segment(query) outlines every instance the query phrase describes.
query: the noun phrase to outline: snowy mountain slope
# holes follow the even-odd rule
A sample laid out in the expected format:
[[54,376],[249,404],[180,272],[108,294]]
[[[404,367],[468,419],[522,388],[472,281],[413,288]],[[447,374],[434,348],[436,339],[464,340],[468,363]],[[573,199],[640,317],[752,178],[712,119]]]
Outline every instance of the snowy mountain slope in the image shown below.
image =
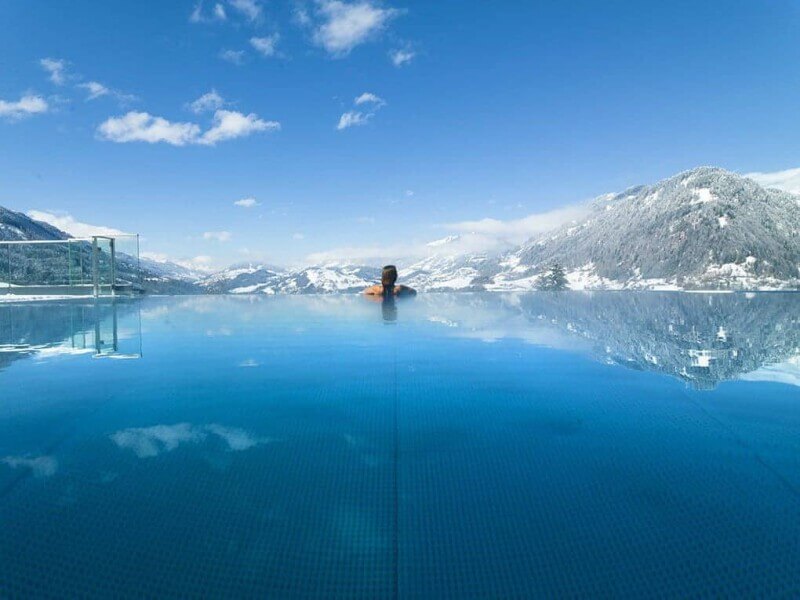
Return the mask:
[[274,283],[285,273],[278,269],[264,265],[251,263],[236,265],[200,279],[198,285],[209,293],[224,293],[253,287],[253,291],[260,291],[259,286],[267,286]]
[[487,255],[478,253],[458,254],[452,249],[460,240],[459,236],[449,236],[427,244],[433,253],[428,257],[418,261],[405,268],[400,269],[399,275],[402,282],[421,291],[438,291],[477,290],[482,289],[481,284],[482,278],[488,274],[487,268],[491,264]]
[[0,206],[0,240],[5,241],[28,240],[57,240],[68,239],[70,236],[64,232],[46,223],[34,220],[22,213],[12,211]]
[[284,271],[262,266],[234,267],[208,277],[200,281],[199,285],[210,293],[232,293],[236,294],[253,293],[278,294],[351,293],[358,292],[380,280],[380,269],[376,267],[369,267],[357,265],[325,265]]
[[530,289],[537,276],[555,261],[565,266],[572,287],[652,289],[731,288],[745,289],[794,287],[800,284],[800,197],[789,193],[763,188],[753,181],[722,169],[703,167],[676,175],[653,186],[640,186],[615,195],[602,196],[593,203],[591,212],[585,219],[533,239],[503,257],[496,275],[486,289]]

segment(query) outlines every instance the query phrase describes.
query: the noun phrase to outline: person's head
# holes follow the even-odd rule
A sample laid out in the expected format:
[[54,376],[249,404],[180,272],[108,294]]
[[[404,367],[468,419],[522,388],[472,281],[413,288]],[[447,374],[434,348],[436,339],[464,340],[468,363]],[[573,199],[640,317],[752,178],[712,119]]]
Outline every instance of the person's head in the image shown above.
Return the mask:
[[390,287],[394,286],[398,276],[396,267],[393,265],[388,265],[383,267],[381,279],[381,282],[384,288]]

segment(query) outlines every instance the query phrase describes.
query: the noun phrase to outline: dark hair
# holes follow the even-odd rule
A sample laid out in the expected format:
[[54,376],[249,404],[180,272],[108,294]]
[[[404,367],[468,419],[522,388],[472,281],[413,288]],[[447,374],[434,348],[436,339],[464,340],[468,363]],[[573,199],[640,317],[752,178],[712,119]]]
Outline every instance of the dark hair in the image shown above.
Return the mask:
[[385,290],[393,287],[396,281],[398,276],[396,267],[393,265],[387,265],[383,267],[381,279],[381,283]]

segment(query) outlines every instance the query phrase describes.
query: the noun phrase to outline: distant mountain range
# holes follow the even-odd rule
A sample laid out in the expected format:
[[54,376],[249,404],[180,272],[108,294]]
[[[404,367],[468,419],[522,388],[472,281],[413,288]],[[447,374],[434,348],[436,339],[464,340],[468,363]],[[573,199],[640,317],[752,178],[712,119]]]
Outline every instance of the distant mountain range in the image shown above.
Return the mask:
[[[719,168],[703,167],[679,174],[651,186],[638,186],[620,193],[601,196],[592,201],[584,218],[537,236],[498,257],[485,254],[457,254],[451,248],[458,247],[457,235],[430,243],[431,255],[421,260],[412,261],[400,271],[402,282],[424,291],[524,291],[535,289],[538,278],[556,262],[564,266],[571,289],[640,289],[663,290],[696,289],[800,289],[800,196],[762,187],[752,180]],[[210,275],[202,275],[173,263],[142,260],[143,276],[150,290],[213,293],[315,294],[356,292],[380,279],[378,265],[340,264],[315,265],[296,269],[282,269],[267,265],[238,265]],[[0,208],[0,239],[65,239],[67,234],[23,215]]]

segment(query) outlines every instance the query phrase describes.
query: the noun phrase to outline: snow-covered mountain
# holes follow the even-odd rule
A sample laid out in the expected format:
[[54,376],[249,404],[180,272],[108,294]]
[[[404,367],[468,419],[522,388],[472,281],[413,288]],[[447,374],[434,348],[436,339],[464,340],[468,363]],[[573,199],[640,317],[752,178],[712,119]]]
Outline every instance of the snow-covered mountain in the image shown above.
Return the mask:
[[267,285],[272,283],[284,274],[282,270],[264,265],[251,263],[235,265],[218,272],[199,279],[198,283],[207,293],[227,293],[239,290],[263,286],[265,290]]
[[[679,174],[651,186],[640,185],[620,193],[603,195],[594,200],[583,218],[548,233],[535,236],[517,248],[499,256],[475,253],[465,254],[458,235],[428,243],[430,254],[418,261],[398,261],[401,282],[423,291],[522,291],[534,289],[539,277],[556,262],[564,266],[571,289],[800,289],[800,195],[764,188],[754,181],[720,168],[702,167]],[[141,259],[144,278],[150,289],[169,292],[299,294],[356,292],[380,280],[380,265],[326,264],[286,270],[262,264],[237,265],[209,276],[173,263]],[[67,239],[67,233],[0,207],[0,239]]]
[[158,260],[147,257],[140,257],[140,267],[148,272],[151,277],[160,277],[165,280],[175,280],[189,282],[196,282],[208,275],[208,273],[187,267],[168,260]]
[[[640,186],[595,198],[584,218],[537,237],[500,256],[458,253],[459,239],[456,235],[430,243],[430,256],[400,269],[401,281],[422,291],[522,291],[534,289],[540,276],[555,262],[564,266],[571,289],[795,289],[800,287],[800,196],[777,190],[764,188],[752,180],[719,168],[702,167],[673,176],[652,186]],[[284,293],[351,292],[378,281],[379,269],[360,265],[330,265],[283,272],[272,269],[231,270],[215,276],[215,285],[203,284],[209,291]]]
[[497,272],[485,288],[495,290],[532,288],[538,275],[555,262],[564,265],[572,288],[649,289],[761,289],[794,288],[800,285],[800,196],[761,187],[754,181],[719,168],[703,167],[679,174],[652,186],[639,186],[618,194],[602,196],[593,202],[590,213],[581,221],[564,226],[553,232],[534,238],[500,259]]
[[53,240],[68,239],[70,236],[64,232],[46,223],[34,220],[22,213],[12,211],[0,206],[0,240],[5,241],[40,240]]
[[[268,294],[355,293],[380,281],[380,267],[345,263],[341,264],[330,263],[324,265],[285,270],[263,265],[238,265],[201,279],[198,284],[209,293],[263,293]],[[482,270],[489,260],[485,254],[455,254],[452,247],[459,242],[458,236],[451,236],[428,244],[434,254],[399,270],[401,282],[423,291],[458,291],[483,289],[480,285]]]
[[424,291],[447,291],[480,290],[489,261],[489,257],[485,254],[476,253],[462,254],[455,253],[453,248],[460,242],[460,236],[454,235],[426,244],[433,251],[430,256],[401,269],[399,275],[403,283]]
[[280,294],[351,293],[361,291],[365,287],[373,284],[380,279],[380,268],[355,265],[333,265],[315,266],[282,271],[274,268],[261,265],[249,265],[232,267],[203,279],[198,284],[209,293],[227,293],[242,294],[249,293]]

